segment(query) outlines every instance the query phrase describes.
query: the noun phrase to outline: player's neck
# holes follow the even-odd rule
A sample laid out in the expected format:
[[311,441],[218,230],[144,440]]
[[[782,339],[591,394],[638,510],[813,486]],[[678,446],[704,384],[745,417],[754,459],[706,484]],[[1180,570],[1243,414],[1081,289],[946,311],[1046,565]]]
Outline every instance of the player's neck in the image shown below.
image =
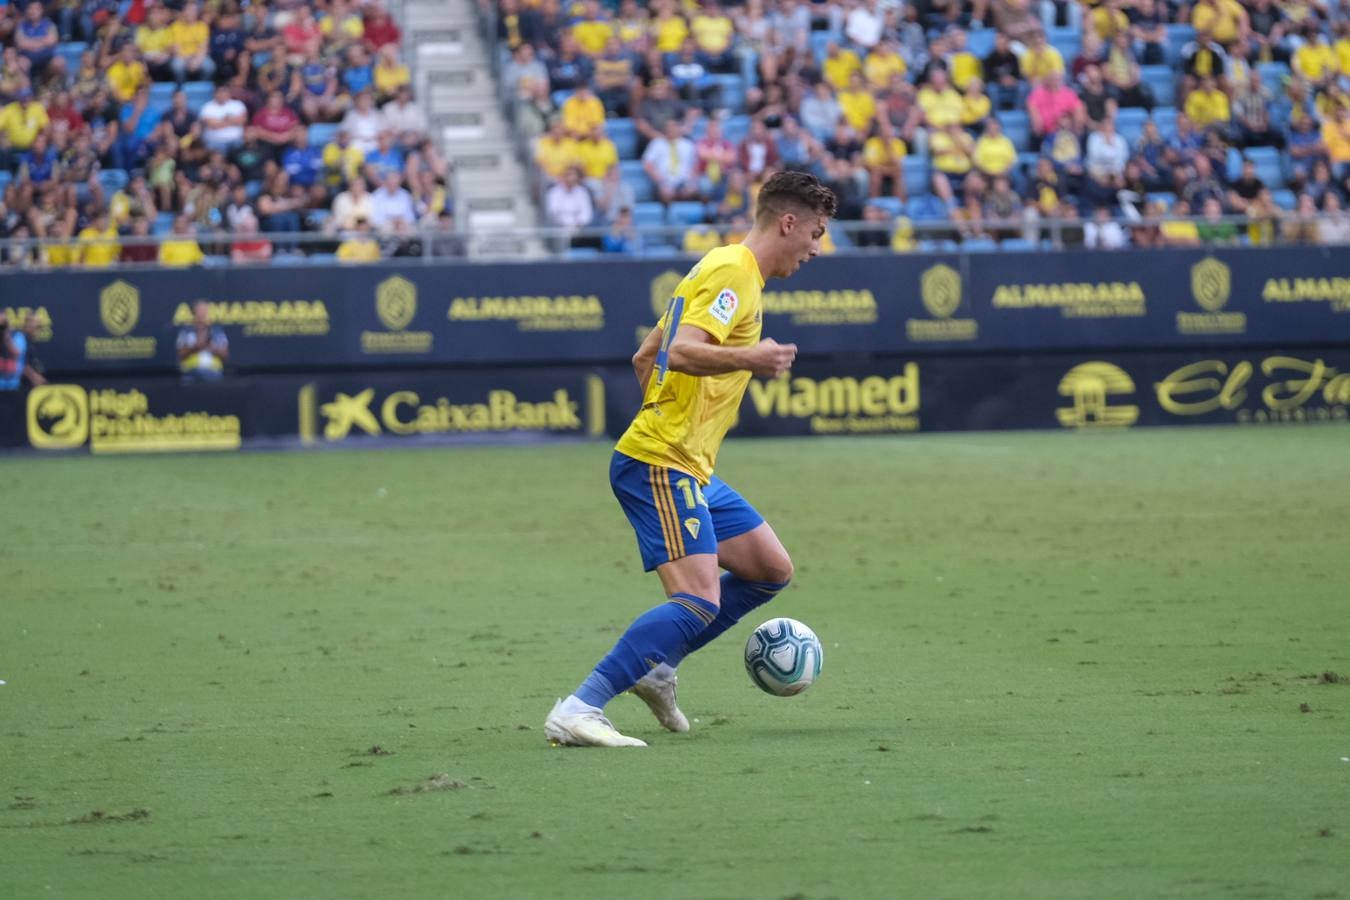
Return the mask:
[[773,243],[770,235],[753,228],[741,242],[754,256],[761,275],[765,279],[777,276],[780,262],[772,248]]

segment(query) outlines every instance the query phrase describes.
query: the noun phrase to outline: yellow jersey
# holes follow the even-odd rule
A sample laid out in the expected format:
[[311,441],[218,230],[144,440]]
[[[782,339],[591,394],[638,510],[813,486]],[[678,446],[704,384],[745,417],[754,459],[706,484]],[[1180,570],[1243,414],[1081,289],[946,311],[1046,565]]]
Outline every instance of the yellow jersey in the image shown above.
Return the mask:
[[690,474],[703,486],[709,482],[722,440],[735,420],[751,374],[747,370],[699,377],[668,370],[669,346],[680,324],[700,327],[722,346],[753,346],[759,342],[762,329],[761,293],[764,281],[753,253],[742,244],[732,244],[709,251],[680,283],[658,325],[662,330],[661,344],[639,412],[616,446],[617,451],[640,461]]

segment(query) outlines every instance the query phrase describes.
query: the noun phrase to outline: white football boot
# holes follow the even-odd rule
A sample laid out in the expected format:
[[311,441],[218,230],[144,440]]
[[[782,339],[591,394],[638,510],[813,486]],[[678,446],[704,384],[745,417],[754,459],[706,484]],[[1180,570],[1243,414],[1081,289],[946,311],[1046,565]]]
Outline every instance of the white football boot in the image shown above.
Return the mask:
[[622,735],[600,711],[591,711],[576,713],[566,713],[562,711],[563,700],[559,699],[546,719],[544,727],[546,737],[553,745],[612,747],[647,747],[643,740]]
[[672,674],[666,677],[658,677],[655,672],[649,672],[629,690],[644,701],[662,726],[671,732],[687,732],[691,728],[688,719],[678,707],[676,693],[678,678]]

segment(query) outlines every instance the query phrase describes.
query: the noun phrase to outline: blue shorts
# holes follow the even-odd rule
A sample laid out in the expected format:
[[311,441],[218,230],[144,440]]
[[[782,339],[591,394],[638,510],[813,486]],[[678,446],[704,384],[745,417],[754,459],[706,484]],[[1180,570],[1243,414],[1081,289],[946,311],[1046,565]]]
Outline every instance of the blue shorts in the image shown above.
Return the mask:
[[677,470],[651,465],[615,451],[612,459],[610,473],[612,489],[636,533],[644,568],[648,572],[662,564],[691,554],[716,553],[718,542],[750,531],[764,522],[763,517],[739,494],[715,475],[702,489],[694,477]]

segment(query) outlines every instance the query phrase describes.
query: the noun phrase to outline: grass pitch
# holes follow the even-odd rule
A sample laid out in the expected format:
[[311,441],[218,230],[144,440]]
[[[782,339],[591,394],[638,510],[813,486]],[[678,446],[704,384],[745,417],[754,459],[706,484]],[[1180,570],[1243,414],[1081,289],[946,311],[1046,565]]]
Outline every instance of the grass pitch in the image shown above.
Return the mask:
[[783,701],[755,691],[741,668],[744,625],[682,666],[681,703],[697,724],[688,736],[662,733],[633,697],[609,707],[617,725],[652,742],[645,752],[549,749],[541,722],[636,614],[659,600],[656,578],[640,574],[633,538],[606,485],[606,445],[120,459],[5,460],[9,554],[0,604],[0,853],[0,894],[9,897],[1027,897],[1350,897],[1350,496],[1344,427],[1142,431],[1105,435],[1003,434],[731,443],[720,470],[772,520],[799,565],[795,584],[768,610],[812,624],[827,646],[823,678],[807,695]]

